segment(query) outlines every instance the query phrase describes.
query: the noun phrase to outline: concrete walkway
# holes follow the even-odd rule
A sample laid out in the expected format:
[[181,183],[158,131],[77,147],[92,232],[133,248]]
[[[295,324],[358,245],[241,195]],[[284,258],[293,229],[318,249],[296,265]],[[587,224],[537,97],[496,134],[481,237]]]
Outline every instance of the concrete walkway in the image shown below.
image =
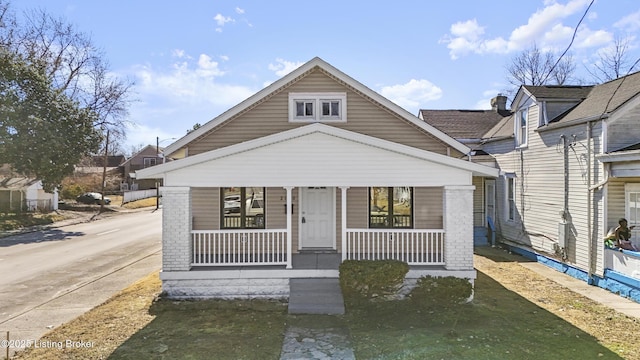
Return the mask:
[[336,278],[327,279],[317,278],[304,278],[300,279],[290,279],[290,293],[288,311],[291,314],[315,314],[342,315],[345,311],[344,303],[338,279]]
[[355,359],[355,355],[349,340],[348,332],[346,329],[332,328],[315,329],[295,327],[290,327],[286,331],[280,360],[319,359],[323,360],[342,359]]

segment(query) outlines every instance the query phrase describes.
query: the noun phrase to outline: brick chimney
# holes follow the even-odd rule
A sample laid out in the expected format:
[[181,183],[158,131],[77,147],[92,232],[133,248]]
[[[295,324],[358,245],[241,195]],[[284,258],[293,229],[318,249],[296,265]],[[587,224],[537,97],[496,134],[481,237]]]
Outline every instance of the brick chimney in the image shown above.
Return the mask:
[[497,96],[491,99],[491,104],[492,110],[496,111],[497,112],[506,110],[507,97],[502,94],[498,94]]

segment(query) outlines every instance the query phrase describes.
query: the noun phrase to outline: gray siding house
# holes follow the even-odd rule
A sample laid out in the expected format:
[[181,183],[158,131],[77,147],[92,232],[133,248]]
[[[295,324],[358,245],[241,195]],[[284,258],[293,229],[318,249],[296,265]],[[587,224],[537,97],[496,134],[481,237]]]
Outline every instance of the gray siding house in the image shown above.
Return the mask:
[[511,105],[512,115],[505,117],[483,135],[478,148],[491,156],[500,170],[495,189],[495,226],[500,240],[515,250],[583,280],[640,302],[640,253],[605,248],[603,240],[621,217],[627,218],[630,225],[638,226],[632,231],[632,241],[640,246],[640,80],[640,72],[625,77],[595,86],[521,86]]
[[475,279],[473,260],[473,177],[496,177],[499,170],[467,160],[470,148],[416,117],[319,58],[315,58],[167,147],[164,152],[173,161],[136,171],[137,178],[163,179],[163,263],[161,275],[164,291],[176,298],[211,297],[289,297],[289,280],[293,278],[338,278],[338,264],[347,259],[396,259],[407,262],[411,267],[406,281],[411,282],[424,275],[447,276]]

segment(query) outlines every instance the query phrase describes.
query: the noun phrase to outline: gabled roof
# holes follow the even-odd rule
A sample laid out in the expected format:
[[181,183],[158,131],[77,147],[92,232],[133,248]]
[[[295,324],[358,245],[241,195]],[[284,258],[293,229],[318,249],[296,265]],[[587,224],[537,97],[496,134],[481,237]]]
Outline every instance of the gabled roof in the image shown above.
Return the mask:
[[158,153],[163,152],[164,148],[162,147],[158,147],[157,150],[155,145],[148,145],[143,148],[134,154],[123,162],[122,162],[121,166],[123,166],[131,161],[139,155],[148,150],[148,149],[152,149],[154,151],[157,151]]
[[420,110],[420,117],[429,124],[441,130],[448,135],[456,139],[479,139],[503,119],[511,115],[511,111],[507,110],[496,111],[494,110],[426,110]]
[[170,145],[166,147],[165,154],[172,154],[186,146],[191,142],[203,136],[213,129],[232,118],[250,108],[255,104],[267,98],[318,67],[349,86],[353,89],[398,115],[410,123],[431,134],[448,145],[464,154],[468,153],[470,149],[438,129],[426,123],[396,104],[362,84],[318,57],[316,57],[309,61],[235,106],[203,125],[199,128],[190,132]]
[[21,190],[26,189],[31,186],[39,182],[39,180],[31,178],[21,177],[9,177],[5,178],[0,178],[0,190]]
[[625,104],[640,94],[640,71],[632,74],[595,86],[584,100],[561,117],[557,122],[562,123],[574,122],[582,119],[587,120],[591,120],[605,118]]
[[549,99],[562,100],[581,100],[586,98],[589,94],[593,86],[553,85],[534,86],[532,85],[524,85],[520,88],[526,89],[530,95],[534,96],[538,100],[545,100]]
[[514,118],[513,114],[504,118],[482,136],[482,138],[485,142],[499,140],[507,138],[512,138],[514,135]]

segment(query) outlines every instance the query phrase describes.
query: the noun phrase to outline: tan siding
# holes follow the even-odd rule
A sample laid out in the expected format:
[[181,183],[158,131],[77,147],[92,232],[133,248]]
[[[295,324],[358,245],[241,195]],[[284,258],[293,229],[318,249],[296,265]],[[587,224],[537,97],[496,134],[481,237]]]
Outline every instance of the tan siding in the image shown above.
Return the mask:
[[[288,122],[288,92],[347,92],[347,122],[331,124],[334,126],[348,130],[442,154],[447,154],[447,145],[432,135],[420,129],[349,88],[329,77],[320,71],[316,70],[287,88],[274,95],[264,102],[213,130],[203,137],[189,144],[189,156],[211,150],[292,129],[306,124]],[[451,156],[459,157],[463,155],[451,148]]]
[[481,177],[472,177],[472,183],[475,187],[473,198],[473,206],[474,222],[474,226],[484,226],[485,222],[484,205],[484,179]]
[[349,188],[347,191],[347,224],[348,228],[368,228],[368,203],[369,199],[368,192],[368,188],[364,187],[357,188]]
[[419,187],[414,189],[414,220],[416,229],[443,229],[443,188],[431,188]]
[[220,206],[219,192],[219,188],[192,188],[192,205],[193,227],[194,230],[215,230],[220,228],[220,214],[219,210]]

